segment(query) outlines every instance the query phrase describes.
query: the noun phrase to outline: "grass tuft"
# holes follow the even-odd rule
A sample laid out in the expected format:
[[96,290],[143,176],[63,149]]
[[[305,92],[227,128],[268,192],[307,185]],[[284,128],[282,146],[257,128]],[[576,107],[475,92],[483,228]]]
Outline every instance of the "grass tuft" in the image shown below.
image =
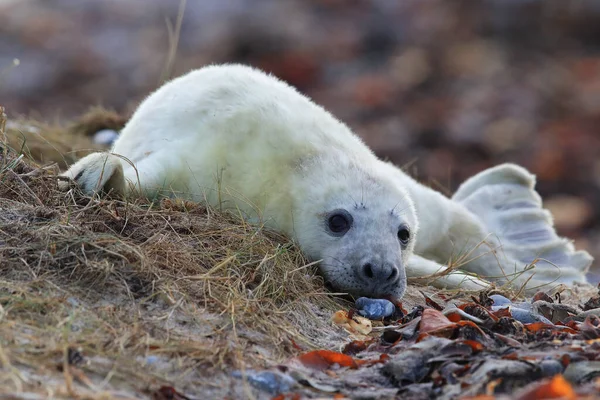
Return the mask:
[[[0,145],[0,344],[0,393],[53,391],[62,395],[93,398],[120,390],[132,396],[163,384],[202,388],[202,393],[224,387],[216,381],[227,378],[232,368],[263,368],[298,353],[297,345],[304,348],[331,347],[326,338],[341,334],[329,323],[330,315],[344,304],[324,292],[322,279],[286,237],[247,224],[234,215],[224,214],[192,202],[168,199],[153,203],[141,198],[127,201],[86,197],[74,191],[58,191],[56,169],[39,167],[23,151],[11,150],[11,130],[1,116],[2,137],[10,137]],[[74,350],[83,355],[80,363],[71,364],[65,357]],[[51,128],[37,134],[47,140]]]

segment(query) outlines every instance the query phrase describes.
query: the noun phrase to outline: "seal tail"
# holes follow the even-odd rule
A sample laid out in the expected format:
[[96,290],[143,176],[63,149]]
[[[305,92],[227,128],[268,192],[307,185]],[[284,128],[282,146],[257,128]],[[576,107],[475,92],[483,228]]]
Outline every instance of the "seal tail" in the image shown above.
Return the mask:
[[531,272],[534,276],[532,283],[560,283],[587,282],[585,275],[594,259],[585,251],[576,251],[571,241],[558,236],[554,228],[551,214],[542,207],[542,200],[534,189],[536,177],[523,168],[512,164],[504,164],[479,173],[462,184],[451,199],[461,204],[478,218],[489,232],[493,232],[500,243],[507,258],[516,261],[516,265],[533,265]]

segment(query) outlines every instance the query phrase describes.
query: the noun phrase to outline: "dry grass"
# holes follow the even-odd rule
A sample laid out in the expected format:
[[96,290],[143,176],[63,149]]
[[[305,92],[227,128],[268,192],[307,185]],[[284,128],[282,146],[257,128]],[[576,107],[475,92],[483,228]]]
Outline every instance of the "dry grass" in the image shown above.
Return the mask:
[[[333,346],[326,340],[341,333],[330,326],[329,317],[341,304],[324,291],[321,279],[293,245],[284,237],[246,224],[234,215],[224,215],[191,202],[168,200],[153,204],[141,198],[132,202],[84,197],[75,191],[59,192],[54,168],[41,168],[9,147],[11,130],[0,152],[0,372],[0,393],[37,393],[42,397],[50,393],[60,397],[141,396],[164,384],[171,384],[205,394],[215,389],[229,393],[242,389],[231,387],[227,372],[234,368],[261,367],[277,362],[298,352],[293,342],[305,348]],[[44,128],[42,138],[59,137],[59,128]]]

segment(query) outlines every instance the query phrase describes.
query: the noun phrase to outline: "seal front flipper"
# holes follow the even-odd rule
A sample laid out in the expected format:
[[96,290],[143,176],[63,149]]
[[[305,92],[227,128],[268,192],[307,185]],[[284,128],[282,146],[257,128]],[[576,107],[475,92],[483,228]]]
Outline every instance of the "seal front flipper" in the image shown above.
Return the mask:
[[[503,253],[508,259],[516,261],[516,265],[524,267],[533,264],[533,269],[525,275],[534,275],[535,283],[561,283],[586,282],[585,275],[593,260],[586,251],[575,251],[573,244],[568,239],[559,237],[554,228],[551,214],[543,208],[540,196],[534,189],[536,177],[523,168],[512,164],[504,164],[481,172],[463,183],[452,198],[463,206],[479,219],[486,229],[494,235],[499,242]],[[533,280],[528,286],[532,286]]]
[[[124,195],[126,186],[122,165],[119,157],[110,153],[92,153],[71,166],[62,176],[72,179],[85,195],[92,195],[98,193],[111,193],[118,196]],[[68,182],[64,181],[59,181],[59,188],[65,190],[69,188]]]
[[471,274],[466,273],[463,271],[456,270],[448,272],[448,267],[441,265],[436,262],[414,254],[410,257],[406,267],[406,272],[409,277],[409,282],[424,284],[430,284],[435,287],[443,289],[450,288],[459,288],[465,290],[483,290],[490,287],[490,283]]

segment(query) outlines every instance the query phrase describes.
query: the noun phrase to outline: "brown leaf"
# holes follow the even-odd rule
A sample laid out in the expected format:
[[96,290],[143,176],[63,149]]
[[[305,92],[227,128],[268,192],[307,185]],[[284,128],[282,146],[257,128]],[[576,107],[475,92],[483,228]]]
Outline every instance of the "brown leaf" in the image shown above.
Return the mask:
[[600,318],[593,316],[588,316],[581,325],[580,329],[585,339],[596,339],[600,338]]
[[557,332],[565,332],[573,334],[577,334],[577,331],[569,327],[565,326],[554,325],[546,324],[542,322],[534,322],[536,323],[524,324],[524,325],[527,330],[534,333],[544,329],[546,329]]
[[421,294],[424,296],[426,304],[426,305],[439,311],[441,311],[445,308],[439,304],[432,299],[424,293],[421,290]]
[[532,300],[531,303],[536,302],[534,301],[542,300],[551,303],[555,302],[554,301],[549,295],[542,291],[539,291],[534,295]]
[[499,319],[499,318],[506,317],[512,318],[509,307],[504,307],[506,308],[502,308],[492,313],[495,317]]
[[367,349],[367,347],[371,344],[377,339],[374,338],[370,338],[372,339],[364,340],[355,340],[345,345],[342,351],[342,353],[343,353],[347,355],[354,355]]
[[521,347],[521,343],[518,341],[514,339],[498,333],[494,333],[495,337],[499,339],[506,344],[512,347]]
[[427,333],[440,330],[446,328],[454,327],[456,325],[451,321],[443,314],[440,311],[432,309],[424,309],[423,312],[420,323],[420,333]]
[[466,303],[458,307],[467,313],[480,319],[484,321],[491,320],[496,321],[500,318],[480,304],[474,303]]

